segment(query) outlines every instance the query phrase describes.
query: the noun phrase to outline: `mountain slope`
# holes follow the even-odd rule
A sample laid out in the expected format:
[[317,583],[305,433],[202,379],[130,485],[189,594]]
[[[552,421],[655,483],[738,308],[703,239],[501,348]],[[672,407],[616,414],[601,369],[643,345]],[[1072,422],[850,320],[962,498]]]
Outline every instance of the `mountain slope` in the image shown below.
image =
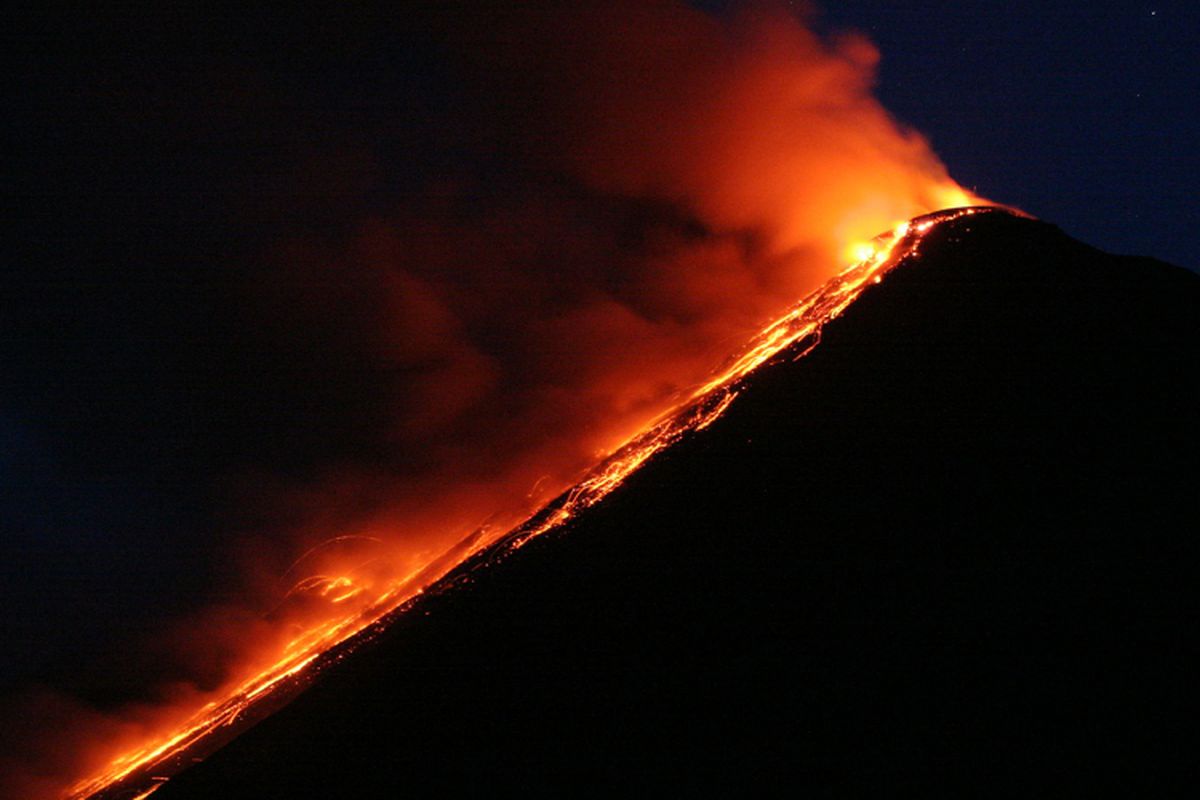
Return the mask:
[[336,666],[304,695],[209,759],[164,785],[155,798],[370,796],[396,792],[730,785],[743,790],[960,772],[980,784],[1028,780],[1038,771],[1086,765],[1092,779],[1115,766],[1136,766],[1142,783],[1188,762],[1188,637],[1196,616],[1196,484],[1200,277],[1156,261],[1104,255],[1041,223],[994,212],[939,225],[911,257],[825,329],[821,345],[802,361],[761,369],[722,418],[638,471],[604,503],[445,594],[426,598],[372,647]]

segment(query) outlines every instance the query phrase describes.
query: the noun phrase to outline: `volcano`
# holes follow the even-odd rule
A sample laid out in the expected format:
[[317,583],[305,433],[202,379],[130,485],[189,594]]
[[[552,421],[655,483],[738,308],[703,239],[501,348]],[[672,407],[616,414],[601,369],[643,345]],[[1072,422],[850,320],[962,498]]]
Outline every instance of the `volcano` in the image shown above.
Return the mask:
[[155,798],[383,796],[401,792],[614,791],[720,786],[741,791],[961,775],[984,785],[1045,785],[1035,778],[1050,769],[1075,784],[1130,766],[1144,785],[1189,765],[1190,627],[1196,618],[1198,402],[1200,398],[1200,276],[1151,259],[1108,255],[1073,240],[1052,225],[995,210],[941,222],[813,340],[804,337],[745,378],[724,412],[649,460],[604,499],[518,549],[499,545],[470,559],[391,621],[371,642],[328,668],[303,694],[213,755],[156,787]]

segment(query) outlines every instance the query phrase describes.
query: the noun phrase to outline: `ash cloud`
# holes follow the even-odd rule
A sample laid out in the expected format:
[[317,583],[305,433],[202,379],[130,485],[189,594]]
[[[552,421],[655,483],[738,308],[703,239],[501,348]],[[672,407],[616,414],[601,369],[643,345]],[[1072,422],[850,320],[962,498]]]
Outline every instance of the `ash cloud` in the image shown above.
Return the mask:
[[[42,271],[24,287],[42,302],[26,314],[31,342],[54,332],[71,367],[60,389],[4,398],[22,419],[37,419],[51,440],[81,435],[91,446],[63,456],[63,469],[85,482],[106,471],[165,500],[203,509],[162,543],[145,534],[147,552],[175,550],[207,587],[195,598],[175,598],[133,626],[143,659],[134,680],[110,667],[55,709],[88,707],[62,748],[38,721],[28,740],[48,742],[42,754],[22,752],[20,774],[37,786],[92,762],[62,757],[106,725],[124,725],[117,700],[165,684],[203,693],[229,677],[281,594],[280,580],[299,553],[333,536],[352,534],[383,543],[369,555],[378,571],[411,569],[499,509],[516,513],[558,488],[705,375],[757,328],[845,265],[844,246],[917,214],[966,201],[921,136],[898,125],[870,95],[878,52],[858,35],[823,37],[812,30],[813,15],[767,3],[715,15],[667,0],[637,3],[529,4],[503,10],[449,4],[408,15],[389,10],[242,20],[234,31],[197,13],[100,25],[80,63],[56,76],[41,98],[60,148],[41,157],[66,164],[49,185],[71,199],[36,223],[61,226],[55,283]],[[119,572],[129,552],[115,532],[99,559]],[[63,328],[39,313],[75,302]],[[31,386],[41,375],[31,359],[19,376]],[[107,351],[82,343],[98,333],[113,342]],[[92,389],[92,406],[77,405],[78,385]],[[94,721],[99,696],[108,698],[104,726]]]

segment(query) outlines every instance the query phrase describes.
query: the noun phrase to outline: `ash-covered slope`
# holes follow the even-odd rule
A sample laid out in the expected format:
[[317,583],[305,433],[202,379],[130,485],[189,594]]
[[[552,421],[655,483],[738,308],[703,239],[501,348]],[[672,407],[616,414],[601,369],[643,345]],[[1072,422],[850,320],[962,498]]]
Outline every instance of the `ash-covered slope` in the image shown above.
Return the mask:
[[1200,427],[1200,277],[1152,260],[1109,256],[1072,241],[1052,226],[996,212],[964,218],[930,231],[920,250],[825,329],[822,344],[806,358],[761,369],[722,419],[643,468],[602,504],[448,593],[426,599],[374,645],[334,668],[294,703],[161,789],[161,798],[359,797],[536,789],[599,790],[726,785],[743,791],[956,772],[983,785],[1037,780],[1046,768],[1085,782],[1132,765],[1136,781],[1151,785],[1169,770],[1189,768],[1195,709],[1186,705],[1197,600],[1197,462]]

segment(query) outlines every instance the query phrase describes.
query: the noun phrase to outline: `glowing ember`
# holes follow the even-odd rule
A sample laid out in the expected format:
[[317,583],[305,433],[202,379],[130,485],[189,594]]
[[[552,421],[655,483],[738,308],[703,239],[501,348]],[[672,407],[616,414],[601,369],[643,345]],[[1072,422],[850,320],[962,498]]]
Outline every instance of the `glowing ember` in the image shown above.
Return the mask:
[[[407,576],[376,586],[351,574],[313,574],[296,582],[286,596],[317,597],[343,613],[305,628],[282,648],[277,660],[237,685],[220,701],[209,703],[169,734],[120,755],[103,772],[73,786],[67,794],[72,798],[147,797],[170,777],[232,737],[236,724],[251,717],[259,718],[285,702],[321,671],[382,631],[392,615],[403,613],[425,589],[444,590],[455,584],[452,570],[487,550],[486,563],[493,563],[601,501],[642,465],[689,434],[710,426],[736,400],[742,381],[757,368],[796,345],[799,359],[818,344],[822,327],[843,312],[867,287],[880,282],[884,274],[908,255],[915,254],[923,236],[936,225],[991,208],[971,207],[942,211],[899,224],[872,242],[852,246],[855,263],[753,337],[746,347],[681,402],[619,446],[572,487],[515,528],[495,530],[486,525]],[[367,537],[336,537],[302,555],[287,572],[293,573],[319,549],[351,540],[377,541]]]

